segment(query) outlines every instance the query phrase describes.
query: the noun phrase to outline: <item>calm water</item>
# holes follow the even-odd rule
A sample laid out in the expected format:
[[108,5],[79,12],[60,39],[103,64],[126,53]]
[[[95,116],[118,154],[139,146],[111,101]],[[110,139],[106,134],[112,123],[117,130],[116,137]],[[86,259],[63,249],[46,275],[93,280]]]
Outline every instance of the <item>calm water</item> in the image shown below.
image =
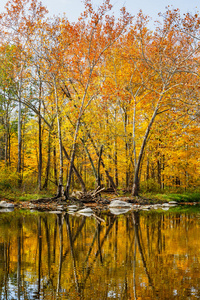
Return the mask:
[[48,213],[28,212],[17,211],[10,213],[0,213],[0,299],[93,299],[97,300],[104,299],[200,299],[200,210],[197,206],[194,211],[177,209],[166,212],[130,212],[124,215],[114,215],[103,213],[99,216],[106,221],[100,223],[93,217],[65,215],[59,215]]

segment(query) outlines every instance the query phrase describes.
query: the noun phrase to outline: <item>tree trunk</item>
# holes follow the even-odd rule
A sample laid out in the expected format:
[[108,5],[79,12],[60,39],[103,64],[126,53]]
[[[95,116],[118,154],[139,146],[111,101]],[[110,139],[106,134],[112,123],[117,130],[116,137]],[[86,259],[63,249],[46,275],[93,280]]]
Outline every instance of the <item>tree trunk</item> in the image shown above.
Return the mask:
[[[100,160],[102,166],[104,169],[107,177],[114,191],[117,193],[116,185],[115,184],[112,177],[110,176],[109,172],[105,167],[105,165],[103,161],[102,156]],[[99,153],[97,148],[93,140],[93,139],[87,129],[87,134],[89,138],[92,143],[92,144],[97,156],[100,157],[100,153]]]
[[51,153],[51,128],[49,128],[48,143],[48,156],[47,161],[46,172],[45,181],[43,187],[45,189],[46,189],[48,185],[49,173],[50,169]]
[[22,168],[22,145],[21,128],[21,99],[19,100],[18,109],[18,158],[17,171],[19,175],[18,183],[19,187],[21,187],[22,181],[22,176],[21,172]]
[[69,197],[69,192],[71,183],[73,167],[74,166],[74,162],[76,149],[76,144],[79,130],[80,122],[81,118],[79,117],[77,121],[76,128],[75,132],[73,145],[71,158],[70,161],[70,165],[68,177],[67,183],[65,191],[65,195],[68,200]]
[[58,102],[57,87],[55,77],[54,80],[54,91],[55,95],[56,109],[57,125],[58,129],[59,149],[60,163],[60,167],[59,180],[57,192],[57,197],[62,197],[64,195],[63,182],[63,158],[62,143],[61,126],[61,122],[59,113]]
[[40,78],[39,91],[39,104],[38,113],[39,111],[38,120],[38,125],[39,133],[38,137],[39,151],[38,168],[38,188],[39,190],[43,189],[41,187],[42,169],[42,127],[41,110],[41,101],[42,85],[41,80]]
[[103,144],[100,149],[99,155],[98,166],[98,170],[97,175],[98,173],[98,178],[97,183],[100,188],[101,186],[101,176],[100,171],[101,159],[103,151]]
[[85,144],[84,140],[82,139],[80,140],[82,141],[85,151],[85,152],[88,157],[91,164],[94,175],[97,183],[98,185],[98,175],[93,162],[92,158],[86,145]]
[[53,151],[53,161],[54,175],[54,181],[56,185],[57,186],[58,186],[57,171],[57,164],[56,151],[56,147],[54,144]]
[[[85,184],[80,174],[74,165],[73,163],[73,170],[76,175],[78,180],[82,187],[82,190],[85,194],[86,190]],[[63,150],[66,157],[70,162],[70,157],[67,152],[65,148],[64,147],[63,145]]]
[[22,95],[22,79],[23,65],[21,65],[20,77],[19,82],[18,99],[19,103],[18,101],[18,158],[17,171],[19,176],[18,180],[18,184],[20,188],[22,184],[22,149],[22,138],[21,127],[22,129],[21,122],[21,115],[22,105],[21,101]]
[[135,168],[135,173],[133,185],[132,190],[132,195],[134,196],[138,196],[139,190],[139,183],[140,185],[139,175],[140,169],[145,148],[150,131],[153,124],[158,111],[158,103],[157,105],[152,116],[152,117],[146,130],[145,136],[144,136],[142,144],[138,158]]

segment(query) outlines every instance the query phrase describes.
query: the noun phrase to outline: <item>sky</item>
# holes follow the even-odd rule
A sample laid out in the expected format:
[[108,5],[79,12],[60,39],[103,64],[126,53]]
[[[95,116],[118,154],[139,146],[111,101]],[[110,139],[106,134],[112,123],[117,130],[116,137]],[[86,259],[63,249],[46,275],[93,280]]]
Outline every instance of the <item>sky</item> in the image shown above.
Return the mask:
[[[122,6],[126,6],[128,13],[129,11],[132,15],[136,15],[142,8],[143,13],[149,16],[154,20],[158,19],[158,12],[164,12],[166,6],[171,5],[175,8],[179,8],[181,11],[183,13],[200,11],[200,0],[111,0],[111,2],[114,6],[113,11],[117,14]],[[80,15],[80,13],[84,10],[84,6],[82,0],[41,0],[44,6],[46,6],[49,11],[50,16],[61,14],[62,15],[65,11],[67,18],[71,21],[76,21]],[[4,11],[4,6],[7,2],[7,0],[0,0],[0,12]],[[99,0],[93,0],[92,2],[96,7],[102,2]]]

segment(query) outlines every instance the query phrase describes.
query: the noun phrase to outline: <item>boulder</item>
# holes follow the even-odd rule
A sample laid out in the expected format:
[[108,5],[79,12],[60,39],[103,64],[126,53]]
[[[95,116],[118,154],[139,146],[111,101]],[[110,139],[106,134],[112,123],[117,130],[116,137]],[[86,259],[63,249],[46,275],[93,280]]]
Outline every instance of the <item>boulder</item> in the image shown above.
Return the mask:
[[92,209],[88,207],[89,208],[80,209],[82,210],[77,211],[77,215],[78,214],[89,217],[90,216],[94,213]]
[[111,202],[109,206],[111,208],[115,208],[119,207],[118,208],[122,207],[126,207],[129,208],[127,207],[131,208],[132,206],[133,205],[129,203],[124,201],[118,200],[115,200],[111,201]]
[[5,201],[0,201],[0,208],[14,208],[14,205],[11,203],[9,203]]
[[115,215],[118,215],[128,213],[126,212],[130,211],[131,208],[110,208],[110,212]]

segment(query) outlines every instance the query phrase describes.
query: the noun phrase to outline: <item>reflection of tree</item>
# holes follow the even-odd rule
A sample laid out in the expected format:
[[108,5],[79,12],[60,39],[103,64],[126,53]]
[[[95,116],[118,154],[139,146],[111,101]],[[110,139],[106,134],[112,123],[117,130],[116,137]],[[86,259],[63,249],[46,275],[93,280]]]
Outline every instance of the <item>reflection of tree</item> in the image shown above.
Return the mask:
[[69,219],[69,215],[67,214],[66,213],[65,217],[67,228],[68,235],[69,239],[71,255],[73,263],[74,277],[76,286],[76,290],[79,296],[81,297],[81,290],[78,277],[77,272],[75,257],[74,252],[73,241],[72,237],[70,224]]
[[17,265],[17,278],[18,294],[18,299],[20,300],[21,288],[21,260],[22,262],[21,256],[22,240],[22,222],[21,217],[18,222],[18,230],[19,230],[18,234],[17,243],[18,247],[17,262],[18,262]]
[[60,243],[60,247],[59,256],[60,254],[59,261],[58,275],[57,288],[57,296],[58,294],[60,289],[61,275],[62,268],[63,254],[63,215],[58,214],[60,215],[57,216],[58,220],[59,232]]
[[137,244],[138,248],[141,258],[145,272],[149,282],[150,287],[151,286],[155,297],[157,298],[156,294],[155,293],[155,288],[153,282],[153,281],[148,270],[146,260],[143,251],[142,247],[141,240],[139,232],[141,233],[140,224],[139,212],[132,212],[132,216],[135,232],[135,237]]
[[41,260],[42,256],[42,240],[41,223],[41,216],[39,216],[38,221],[38,242],[39,246],[38,261],[38,298],[40,298],[40,294],[41,284],[41,270],[42,258]]
[[116,219],[115,226],[115,239],[114,243],[115,255],[115,262],[117,262],[117,254],[118,250],[117,252],[118,248],[118,242],[117,244],[118,240],[118,219]]
[[7,284],[8,286],[9,273],[10,269],[9,271],[10,257],[10,242],[6,242],[5,244],[4,242],[4,251],[5,267],[5,294],[6,300],[8,299],[8,288]]
[[133,288],[134,296],[134,300],[137,300],[136,287],[136,252],[137,242],[135,237],[134,241],[135,239],[134,246],[134,250],[133,265]]
[[[78,237],[81,232],[86,220],[86,217],[84,216],[81,221],[81,223],[78,227],[76,232],[72,237],[72,242],[74,245],[74,243]],[[65,252],[63,256],[63,259],[64,261],[67,256],[70,250],[70,247],[68,247]],[[73,224],[72,226],[74,227]],[[73,219],[72,220],[73,222]],[[72,236],[72,233],[71,234]]]
[[98,247],[100,259],[101,264],[103,265],[102,250],[101,252],[100,238],[101,224],[99,223],[97,223],[97,235]]
[[51,259],[50,244],[50,236],[49,229],[47,221],[47,217],[46,216],[43,218],[44,226],[45,224],[46,238],[47,245],[48,257],[48,275],[50,281],[51,273],[50,275],[51,263]]
[[[42,213],[25,215],[19,214],[5,225],[0,221],[1,226],[0,249],[0,299],[11,299],[13,290],[17,291],[15,298],[34,299],[53,299],[65,297],[69,299],[98,299],[105,299],[114,297],[120,299],[156,299],[157,292],[160,299],[173,299],[173,289],[177,289],[179,293],[177,297],[185,299],[191,296],[191,281],[196,291],[195,297],[199,296],[199,257],[198,253],[199,243],[197,239],[200,223],[194,216],[167,213],[163,214],[154,212],[149,213],[141,212],[122,216],[105,216],[106,223],[99,224],[96,219],[66,215],[63,220],[63,215],[44,214]],[[196,251],[192,253],[188,252],[192,247]],[[180,288],[186,287],[185,292]]]
[[57,229],[57,218],[55,218],[54,230],[53,243],[53,262],[55,262],[56,250],[56,243]]
[[85,278],[83,282],[83,285],[84,287],[89,276],[93,266],[98,256],[100,255],[101,251],[102,248],[105,241],[113,226],[116,220],[116,217],[113,217],[110,221],[110,223],[107,229],[106,230],[105,234],[97,251],[92,262],[88,268],[86,270],[86,274]]

